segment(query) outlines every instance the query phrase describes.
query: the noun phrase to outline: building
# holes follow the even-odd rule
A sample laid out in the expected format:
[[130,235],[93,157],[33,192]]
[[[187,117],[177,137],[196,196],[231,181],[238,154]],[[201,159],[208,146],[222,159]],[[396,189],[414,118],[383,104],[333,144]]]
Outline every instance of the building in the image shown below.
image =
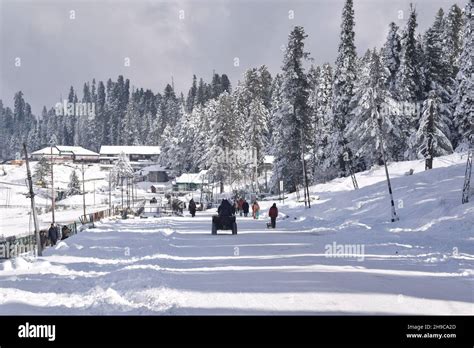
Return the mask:
[[57,146],[49,146],[31,153],[30,158],[33,160],[40,160],[43,158],[52,159],[56,161],[60,161],[65,162],[65,161],[84,162],[99,162],[99,154],[79,146],[65,146],[59,145]]
[[173,191],[192,191],[199,190],[203,188],[206,189],[209,184],[208,178],[206,169],[198,173],[185,173],[180,176],[176,178],[173,184]]
[[162,167],[158,165],[151,165],[153,166],[148,166],[140,169],[138,172],[144,182],[145,181],[155,183],[159,183],[168,182],[169,180],[168,174],[164,167]]
[[118,158],[121,153],[124,153],[128,158],[131,164],[142,164],[146,165],[157,161],[161,152],[159,146],[101,146],[100,151],[100,162],[106,164],[111,164],[115,162]]
[[274,156],[267,155],[265,156],[264,157],[263,166],[262,168],[264,172],[268,172],[273,170],[274,158]]

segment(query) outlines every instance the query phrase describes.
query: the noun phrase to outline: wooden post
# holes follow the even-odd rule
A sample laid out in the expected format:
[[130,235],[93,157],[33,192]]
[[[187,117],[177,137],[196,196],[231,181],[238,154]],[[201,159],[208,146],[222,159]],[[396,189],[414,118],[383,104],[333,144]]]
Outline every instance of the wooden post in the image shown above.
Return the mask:
[[82,162],[82,176],[83,200],[83,213],[84,219],[83,223],[87,222],[86,221],[86,210],[85,193],[86,195],[85,188],[85,181],[84,174],[85,170],[84,166],[84,162]]
[[27,150],[26,143],[23,143],[23,148],[25,155],[26,164],[27,172],[27,179],[29,187],[29,195],[31,202],[31,207],[33,216],[35,232],[36,245],[37,249],[38,256],[42,256],[42,248],[39,228],[37,215],[35,205],[35,198],[34,200],[35,195],[33,190],[33,186],[31,173],[29,165],[28,153]]

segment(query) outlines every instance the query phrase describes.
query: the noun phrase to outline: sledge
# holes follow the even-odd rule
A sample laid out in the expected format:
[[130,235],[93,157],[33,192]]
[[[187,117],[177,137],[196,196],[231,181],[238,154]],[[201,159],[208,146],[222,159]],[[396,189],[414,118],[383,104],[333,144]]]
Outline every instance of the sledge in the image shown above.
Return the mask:
[[212,218],[212,235],[217,235],[217,231],[220,230],[232,230],[232,234],[235,235],[237,234],[237,228],[236,217],[234,216],[224,216],[214,215]]

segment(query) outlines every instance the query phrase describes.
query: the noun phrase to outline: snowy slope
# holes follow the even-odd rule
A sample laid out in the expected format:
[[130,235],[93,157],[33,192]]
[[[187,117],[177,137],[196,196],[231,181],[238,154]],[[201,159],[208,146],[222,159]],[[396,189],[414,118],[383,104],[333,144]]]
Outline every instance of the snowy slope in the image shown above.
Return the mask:
[[[435,169],[424,173],[422,161],[396,163],[389,166],[400,222],[390,223],[389,200],[382,167],[358,175],[360,191],[351,190],[350,179],[340,179],[310,188],[313,196],[320,196],[308,210],[291,195],[281,207],[276,230],[266,230],[265,219],[238,218],[239,233],[236,237],[224,232],[217,236],[210,235],[210,212],[198,213],[196,218],[186,217],[110,220],[65,241],[35,261],[23,259],[7,261],[0,265],[0,314],[292,314],[473,314],[474,206],[472,202],[464,205],[460,204],[465,159],[456,154],[435,160]],[[354,255],[327,254],[328,249],[334,246],[355,246],[364,252]],[[403,174],[412,167],[416,173],[410,177]],[[260,202],[265,211],[273,201]]]

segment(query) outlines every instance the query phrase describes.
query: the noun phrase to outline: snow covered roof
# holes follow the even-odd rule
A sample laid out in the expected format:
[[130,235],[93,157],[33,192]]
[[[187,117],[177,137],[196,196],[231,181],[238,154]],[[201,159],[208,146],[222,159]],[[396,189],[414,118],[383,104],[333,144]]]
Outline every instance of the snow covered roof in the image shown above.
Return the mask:
[[150,172],[165,172],[166,170],[165,168],[159,165],[150,165],[152,166],[147,166],[143,168],[140,169],[141,173],[145,175],[149,173]]
[[264,158],[264,163],[266,163],[273,164],[274,162],[274,156],[266,155]]
[[101,146],[100,151],[100,155],[118,155],[123,152],[127,155],[160,155],[161,151],[159,146]]
[[176,184],[185,183],[191,183],[198,184],[207,183],[207,180],[208,181],[206,176],[207,172],[208,171],[204,170],[198,173],[185,173],[175,179]]
[[[79,146],[62,146],[58,146],[52,147],[52,151],[53,155],[59,155],[61,150],[61,152],[65,152],[60,155],[71,155],[71,151],[72,152],[77,156],[99,156],[99,154]],[[44,148],[36,151],[31,154],[33,155],[51,155],[51,147],[46,147]]]

